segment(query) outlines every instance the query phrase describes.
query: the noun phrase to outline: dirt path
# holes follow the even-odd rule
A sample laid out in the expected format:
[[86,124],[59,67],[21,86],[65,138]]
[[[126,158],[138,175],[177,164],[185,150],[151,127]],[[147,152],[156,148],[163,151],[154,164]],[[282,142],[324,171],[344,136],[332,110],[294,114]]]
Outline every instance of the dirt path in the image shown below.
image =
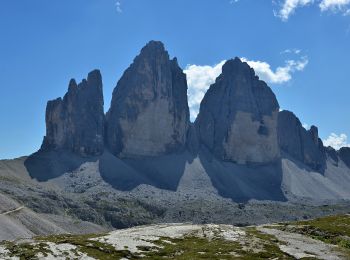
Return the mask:
[[26,207],[22,206],[20,207],[19,207],[13,210],[2,213],[0,213],[0,217],[2,215],[7,215],[21,210],[25,208]]
[[269,228],[258,227],[258,230],[262,232],[270,235],[274,235],[278,240],[282,242],[279,246],[282,251],[298,259],[305,257],[315,257],[318,259],[332,260],[345,259],[344,255],[343,255],[338,251],[336,246],[330,245],[318,240],[316,240],[300,234],[292,233],[287,232],[275,229]]

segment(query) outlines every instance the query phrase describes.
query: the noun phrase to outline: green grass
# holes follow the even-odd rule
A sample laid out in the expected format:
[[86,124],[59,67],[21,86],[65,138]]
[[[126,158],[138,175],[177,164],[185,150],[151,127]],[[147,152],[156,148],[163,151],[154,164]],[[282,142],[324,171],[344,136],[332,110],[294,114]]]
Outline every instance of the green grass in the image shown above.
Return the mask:
[[[161,248],[147,248],[145,254],[145,259],[171,259],[182,260],[205,259],[210,259],[214,260],[219,259],[240,259],[244,260],[263,259],[293,259],[281,251],[276,243],[277,241],[275,237],[263,234],[253,228],[251,228],[246,230],[248,238],[243,241],[230,241],[219,238],[210,239],[191,236],[187,236],[183,238],[177,239],[161,238],[156,244]],[[259,250],[254,250],[256,245],[251,243],[255,242],[260,246]]]
[[[181,260],[204,259],[240,259],[244,260],[263,259],[293,259],[281,251],[277,244],[278,242],[275,237],[261,233],[254,228],[246,228],[245,230],[247,235],[239,241],[230,241],[222,239],[218,236],[212,239],[190,235],[178,239],[164,237],[154,242],[155,247],[139,247],[145,259],[172,259]],[[76,256],[79,256],[78,252],[84,253],[89,256],[96,259],[118,259],[122,258],[137,259],[141,258],[141,254],[132,254],[126,248],[123,250],[117,250],[111,245],[98,241],[92,239],[103,236],[101,235],[56,235],[44,237],[37,237],[34,242],[17,244],[13,242],[7,242],[4,244],[9,251],[11,257],[18,257],[21,259],[34,259],[40,253],[46,256],[51,253],[49,248],[46,242],[51,242],[57,244],[70,244],[76,246],[76,250],[73,250]]]
[[339,246],[339,247],[345,249],[343,250],[350,258],[350,215],[333,215],[335,216],[330,216],[319,218],[313,220],[301,221],[294,222],[281,224],[278,228],[285,231],[303,234],[316,239],[323,241],[323,242]]
[[78,251],[84,253],[89,256],[96,259],[107,259],[105,260],[114,259],[119,259],[125,257],[136,259],[139,256],[131,254],[128,250],[116,250],[112,245],[94,240],[92,239],[103,236],[101,235],[58,235],[50,236],[46,237],[36,238],[37,241],[46,242],[52,242],[56,244],[70,244],[76,246]]
[[13,242],[7,242],[3,244],[10,253],[10,257],[17,257],[24,260],[31,259],[37,259],[37,255],[40,253],[46,256],[51,253],[52,253],[49,248],[46,242],[51,242],[57,244],[70,244],[76,246],[76,250],[73,250],[76,256],[79,256],[78,252],[84,253],[89,256],[96,259],[103,259],[110,260],[119,259],[125,257],[136,259],[140,257],[132,254],[126,250],[117,250],[112,246],[108,244],[93,240],[91,239],[102,236],[100,235],[52,235],[54,236],[40,237],[35,238],[35,243],[23,243],[17,244]]
[[26,243],[19,245],[13,242],[5,242],[4,244],[6,248],[10,253],[9,257],[17,257],[21,260],[32,259],[36,259],[36,257],[40,252],[43,256],[47,256],[51,251],[48,248],[47,244],[43,243],[32,244]]

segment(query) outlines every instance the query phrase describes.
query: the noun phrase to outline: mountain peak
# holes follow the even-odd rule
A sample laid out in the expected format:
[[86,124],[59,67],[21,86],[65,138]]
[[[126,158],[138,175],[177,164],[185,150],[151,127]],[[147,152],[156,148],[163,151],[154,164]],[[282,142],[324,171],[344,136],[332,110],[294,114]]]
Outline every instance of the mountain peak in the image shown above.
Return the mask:
[[222,68],[223,75],[224,74],[232,74],[232,72],[246,71],[250,71],[252,70],[247,63],[242,61],[240,58],[236,57],[234,59],[230,59],[225,62]]
[[203,99],[200,106],[200,112],[196,121],[196,125],[199,130],[199,136],[204,145],[220,159],[242,163],[250,162],[259,163],[263,163],[276,160],[279,156],[279,149],[277,143],[277,135],[276,130],[279,105],[275,96],[271,89],[267,86],[265,82],[259,80],[255,75],[254,70],[246,63],[237,58],[227,61],[223,66],[222,73],[210,87]]
[[151,41],[144,47],[131,65],[124,73],[114,90],[110,109],[107,115],[107,142],[110,149],[114,154],[123,157],[152,156],[160,155],[184,149],[187,135],[187,130],[189,123],[189,111],[187,101],[187,85],[186,76],[177,64],[176,60],[170,60],[168,53],[161,42]]

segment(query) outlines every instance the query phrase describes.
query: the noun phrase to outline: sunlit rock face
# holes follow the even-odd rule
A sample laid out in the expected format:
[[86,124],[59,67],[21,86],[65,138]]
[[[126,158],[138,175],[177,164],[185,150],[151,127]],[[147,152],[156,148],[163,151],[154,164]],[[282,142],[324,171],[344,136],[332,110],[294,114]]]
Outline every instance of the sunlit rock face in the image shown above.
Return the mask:
[[[317,127],[313,126],[308,130],[304,129],[304,128],[299,120],[292,112],[288,111],[282,111],[279,113],[278,126],[278,131],[279,143],[281,150],[288,154],[293,158],[303,163],[304,163],[312,169],[318,171],[323,171],[326,163],[326,151],[321,140],[318,136],[318,131]],[[337,162],[337,158],[332,154],[332,150],[329,148],[328,156],[334,156],[333,160]]]
[[100,72],[97,69],[88,74],[87,78],[77,85],[74,79],[70,80],[68,91],[63,98],[59,98],[48,102],[46,110],[46,134],[42,145],[41,150],[67,150],[83,156],[92,156],[102,154],[104,149],[104,120],[103,99],[102,80]]
[[240,163],[265,163],[277,160],[280,155],[277,136],[277,122],[279,105],[274,94],[268,86],[256,76],[254,70],[246,63],[237,58],[226,62],[222,69],[222,73],[210,87],[201,103],[200,111],[195,123],[199,138],[201,143],[217,157],[222,160]]
[[107,132],[106,141],[111,152],[115,155],[121,157],[156,156],[180,151],[185,149],[187,132],[189,125],[189,110],[187,100],[187,85],[186,76],[178,65],[176,58],[170,60],[169,55],[161,42],[151,41],[144,47],[131,65],[124,73],[114,90],[110,109],[107,114]]

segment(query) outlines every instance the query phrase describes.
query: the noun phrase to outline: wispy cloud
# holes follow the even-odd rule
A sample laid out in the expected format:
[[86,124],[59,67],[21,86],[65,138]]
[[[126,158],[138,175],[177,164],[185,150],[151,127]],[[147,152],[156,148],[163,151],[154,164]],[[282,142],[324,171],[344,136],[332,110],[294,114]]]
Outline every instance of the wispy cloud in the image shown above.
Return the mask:
[[[196,117],[199,111],[200,103],[210,85],[214,83],[216,78],[221,74],[222,67],[226,60],[224,60],[212,66],[208,65],[188,65],[184,71],[187,75],[188,87],[188,96],[191,120],[193,121]],[[297,71],[302,71],[308,63],[307,57],[302,57],[297,60],[286,60],[284,66],[280,66],[273,70],[268,62],[260,61],[256,61],[245,58],[241,58],[241,60],[247,62],[255,71],[260,78],[270,84],[282,84],[292,80],[292,74]]]
[[284,1],[281,6],[281,9],[277,12],[275,12],[275,16],[276,16],[280,17],[283,21],[287,21],[291,14],[292,15],[294,13],[297,8],[305,6],[313,3],[315,1],[313,0],[284,0]]
[[281,54],[296,54],[297,55],[301,53],[301,50],[299,49],[287,49],[283,51],[282,50]]
[[350,4],[350,0],[284,0],[282,1],[278,1],[280,7],[278,11],[274,11],[275,15],[275,16],[279,17],[283,21],[287,21],[292,14],[296,12],[294,11],[298,8],[304,7],[308,5],[318,4],[319,9],[320,8],[321,12],[330,11],[335,13],[339,12],[345,14],[343,15],[347,15],[350,13],[349,8]]
[[309,61],[306,56],[298,60],[289,60],[285,61],[285,65],[277,67],[274,71],[271,67],[267,62],[249,60],[243,57],[242,60],[248,63],[254,69],[256,73],[260,78],[268,83],[276,84],[280,84],[288,82],[292,79],[292,73],[304,70]]
[[345,11],[346,13],[346,10],[343,10],[350,4],[350,0],[322,0],[319,5],[321,11],[329,11],[327,10],[336,11]]
[[323,140],[324,145],[326,146],[330,146],[337,150],[338,150],[342,147],[350,147],[350,144],[347,139],[347,135],[343,133],[343,134],[338,135],[334,133],[331,133],[327,138]]
[[118,13],[122,13],[121,1],[120,3],[120,1],[116,1],[115,5],[116,9],[116,10]]

